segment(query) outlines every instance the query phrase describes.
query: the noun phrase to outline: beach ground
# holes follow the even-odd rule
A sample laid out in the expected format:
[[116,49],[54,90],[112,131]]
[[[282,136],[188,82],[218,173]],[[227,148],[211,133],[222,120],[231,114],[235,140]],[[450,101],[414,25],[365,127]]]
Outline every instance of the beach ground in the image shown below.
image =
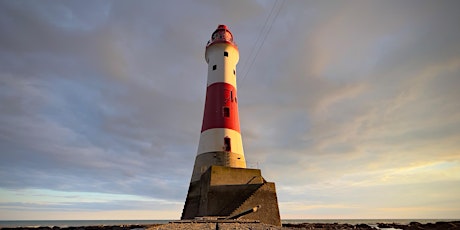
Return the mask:
[[460,230],[460,221],[442,221],[434,223],[424,223],[412,222],[408,224],[388,223],[382,223],[371,226],[364,224],[355,224],[319,223],[282,224],[284,226],[274,226],[258,223],[215,223],[199,223],[193,222],[181,223],[173,222],[166,224],[138,225],[97,226],[64,227],[27,227],[5,228],[0,228],[2,230],[200,230],[204,229],[217,230],[301,230],[313,229],[328,230],[349,230],[347,229],[362,230],[378,229],[391,230],[399,229],[408,230]]

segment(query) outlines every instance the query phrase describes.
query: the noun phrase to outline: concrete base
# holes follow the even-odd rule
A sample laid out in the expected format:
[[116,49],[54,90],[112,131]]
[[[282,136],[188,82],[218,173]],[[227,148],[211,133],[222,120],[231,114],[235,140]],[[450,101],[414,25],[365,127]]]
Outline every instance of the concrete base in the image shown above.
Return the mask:
[[191,182],[200,180],[201,175],[212,165],[217,165],[238,168],[246,168],[246,161],[243,155],[232,152],[224,151],[218,151],[214,152],[209,152],[200,154],[196,156],[195,161]]
[[193,219],[200,217],[212,216],[217,217],[226,217],[238,214],[261,204],[261,208],[256,212],[240,217],[240,219],[251,220],[256,220],[266,224],[281,226],[278,204],[277,200],[275,184],[264,180],[259,169],[234,168],[221,166],[211,166],[201,177],[199,181],[191,182],[181,218],[181,220]]

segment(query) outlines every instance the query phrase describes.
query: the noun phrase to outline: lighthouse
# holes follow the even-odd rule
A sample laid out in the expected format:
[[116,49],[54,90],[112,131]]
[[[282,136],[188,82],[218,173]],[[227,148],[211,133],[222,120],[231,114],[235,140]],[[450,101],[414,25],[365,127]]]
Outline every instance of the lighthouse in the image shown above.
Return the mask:
[[199,144],[191,181],[198,181],[203,173],[212,165],[240,168],[246,167],[239,120],[236,75],[236,68],[239,58],[239,53],[238,48],[233,40],[233,36],[227,26],[223,25],[219,25],[212,35],[206,47],[205,57],[208,67],[206,94],[203,119]]
[[246,163],[239,121],[237,88],[236,79],[236,66],[239,60],[239,51],[232,34],[227,26],[219,25],[213,33],[205,48],[205,59],[208,65],[205,103],[199,143],[189,187],[181,218],[183,220],[205,219],[210,220],[234,219],[252,221],[274,225],[281,226],[279,211],[275,186],[274,182],[268,182],[261,176],[261,170],[246,168]]

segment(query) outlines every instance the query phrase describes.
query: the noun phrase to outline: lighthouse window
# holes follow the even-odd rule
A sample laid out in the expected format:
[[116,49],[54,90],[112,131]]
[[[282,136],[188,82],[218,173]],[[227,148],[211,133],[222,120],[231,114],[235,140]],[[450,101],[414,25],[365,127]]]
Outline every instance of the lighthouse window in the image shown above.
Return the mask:
[[231,139],[229,137],[225,137],[224,140],[224,145],[225,151],[231,151]]
[[226,117],[230,117],[230,111],[229,107],[223,107],[223,116]]
[[233,74],[236,75],[236,71],[234,70],[233,69]]
[[216,67],[218,66],[214,65],[213,66],[213,70],[216,70]]
[[224,52],[224,56],[228,57],[228,52]]

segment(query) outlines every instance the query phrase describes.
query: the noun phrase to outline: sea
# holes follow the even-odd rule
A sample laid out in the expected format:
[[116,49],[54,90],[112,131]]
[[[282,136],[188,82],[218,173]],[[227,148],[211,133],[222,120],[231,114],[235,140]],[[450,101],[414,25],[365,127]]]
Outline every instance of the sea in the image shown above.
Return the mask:
[[[61,228],[68,227],[91,226],[109,226],[132,225],[165,224],[175,220],[0,220],[0,228],[25,227],[52,227],[56,226]],[[389,223],[408,224],[411,222],[418,222],[423,224],[430,223],[435,223],[441,221],[457,221],[460,219],[286,219],[282,220],[282,224],[289,223],[293,224],[308,223],[333,223],[344,224],[346,223],[354,225],[359,224],[366,224],[372,226],[377,226],[377,223]]]

